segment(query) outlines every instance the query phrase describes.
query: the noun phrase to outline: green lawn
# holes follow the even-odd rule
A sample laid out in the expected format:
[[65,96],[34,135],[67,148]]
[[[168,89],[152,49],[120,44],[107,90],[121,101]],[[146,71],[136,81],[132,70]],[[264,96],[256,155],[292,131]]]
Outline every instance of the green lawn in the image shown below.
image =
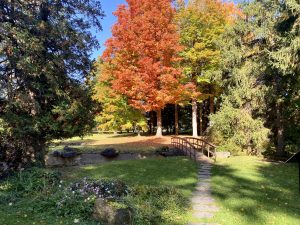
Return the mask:
[[[266,224],[283,225],[300,225],[300,196],[298,186],[298,169],[296,164],[280,164],[264,162],[259,158],[255,157],[240,156],[227,159],[219,159],[213,168],[212,187],[214,196],[220,209],[213,219],[201,222],[208,222],[226,225],[262,225]],[[82,167],[72,167],[60,169],[65,184],[85,177],[89,177],[97,179],[106,178],[121,179],[131,187],[138,186],[142,193],[130,201],[137,205],[139,209],[145,210],[143,215],[151,217],[153,212],[159,213],[160,222],[154,225],[184,225],[189,217],[189,211],[188,200],[197,181],[197,164],[184,157],[167,158],[121,161]],[[46,208],[40,213],[35,212],[41,192],[21,198],[7,192],[4,183],[0,184],[0,225],[33,224],[49,225],[56,224],[74,224],[75,216],[65,217],[58,217],[53,214],[53,209]],[[174,187],[183,197],[167,191],[163,195],[156,193],[158,189],[146,189],[151,187],[161,189],[165,187]],[[91,220],[81,219],[79,224],[93,225],[98,223]],[[143,221],[135,225],[152,224]],[[10,201],[14,204],[9,205]]]
[[68,180],[75,180],[83,177],[100,178],[114,178],[119,179],[130,185],[152,185],[154,186],[163,185],[176,187],[184,193],[189,195],[193,189],[197,181],[197,164],[194,162],[184,157],[172,157],[168,158],[148,159],[139,160],[121,161],[114,161],[109,163],[79,167],[71,167],[62,169],[63,176]]
[[[142,208],[144,203],[142,198],[149,198],[150,200],[146,206],[153,204],[163,204],[165,210],[159,211],[161,217],[166,219],[167,222],[162,221],[162,225],[168,224],[171,225],[181,225],[185,224],[188,213],[188,201],[192,191],[197,181],[197,169],[198,167],[196,163],[184,157],[176,157],[172,158],[150,159],[139,160],[121,161],[77,168],[73,167],[61,169],[64,183],[77,180],[83,177],[89,177],[98,179],[103,178],[109,178],[120,179],[127,183],[131,187],[139,185],[150,187],[173,187],[181,193],[183,197],[180,201],[182,200],[185,210],[173,204],[168,205],[168,199],[176,198],[167,194],[160,199],[156,199],[155,194],[153,197],[145,195],[141,197],[137,196],[137,200],[132,201],[135,204],[139,204]],[[0,200],[7,199],[0,203],[0,225],[31,224],[43,224],[47,225],[60,224],[74,224],[74,217],[57,217],[50,212],[54,210],[45,208],[42,213],[36,213],[34,208],[37,207],[37,203],[40,195],[38,194],[20,199],[6,193],[4,185],[0,183]],[[96,223],[90,220],[80,220],[80,224],[87,224],[91,225]],[[8,206],[10,202],[14,202],[12,206]],[[179,200],[174,199],[173,203]],[[172,220],[177,222],[172,223]]]
[[295,164],[278,164],[266,162],[262,162],[259,158],[253,157],[235,157],[218,161],[213,170],[213,177],[212,182],[213,190],[213,194],[221,208],[221,210],[212,221],[224,225],[231,225],[235,224],[242,225],[261,225],[265,224],[284,225],[295,225],[300,224],[300,198],[298,182],[298,166]]

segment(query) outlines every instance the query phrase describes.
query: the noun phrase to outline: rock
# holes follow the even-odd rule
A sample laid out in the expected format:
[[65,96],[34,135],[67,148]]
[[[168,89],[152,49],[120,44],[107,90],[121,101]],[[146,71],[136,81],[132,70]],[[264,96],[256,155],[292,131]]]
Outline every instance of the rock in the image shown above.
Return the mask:
[[61,156],[61,152],[57,151],[55,151],[51,154],[55,157],[60,157]]
[[216,152],[216,157],[219,158],[229,158],[231,155],[231,153],[229,152]]
[[62,157],[56,157],[52,154],[47,154],[45,158],[45,162],[46,166],[53,167],[70,166],[80,166],[81,164],[81,155],[77,155],[74,157],[68,158],[67,156],[66,158]]
[[183,156],[185,155],[184,152],[178,149],[172,149],[166,148],[168,149],[162,149],[157,151],[158,154],[165,157],[179,156]]
[[63,149],[63,151],[68,152],[75,152],[78,150],[76,148],[72,148],[66,145]]
[[104,150],[101,152],[102,157],[103,156],[109,158],[114,158],[118,156],[119,154],[119,153],[116,149],[112,148],[108,148]]
[[131,225],[132,223],[132,214],[131,210],[127,207],[116,207],[114,204],[115,202],[111,200],[108,200],[100,198],[98,199],[97,199],[94,206],[94,210],[93,217],[100,222],[102,222],[108,225]]
[[61,155],[62,158],[71,158],[77,156],[77,153],[75,152],[62,152]]

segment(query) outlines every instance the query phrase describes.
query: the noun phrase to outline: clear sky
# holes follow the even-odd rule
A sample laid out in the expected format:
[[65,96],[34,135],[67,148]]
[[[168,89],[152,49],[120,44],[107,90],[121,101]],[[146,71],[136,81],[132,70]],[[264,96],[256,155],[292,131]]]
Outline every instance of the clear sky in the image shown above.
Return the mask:
[[[104,45],[105,41],[110,37],[111,37],[111,28],[116,21],[116,19],[114,15],[112,13],[117,10],[118,5],[122,4],[126,4],[126,0],[103,0],[101,1],[102,5],[102,9],[104,10],[105,15],[106,15],[102,21],[103,31],[99,32],[98,32],[95,34],[97,38],[101,45],[101,47],[99,50],[95,50],[92,56],[92,58],[97,58],[101,55],[105,48]],[[239,0],[235,0],[235,2],[241,1]]]

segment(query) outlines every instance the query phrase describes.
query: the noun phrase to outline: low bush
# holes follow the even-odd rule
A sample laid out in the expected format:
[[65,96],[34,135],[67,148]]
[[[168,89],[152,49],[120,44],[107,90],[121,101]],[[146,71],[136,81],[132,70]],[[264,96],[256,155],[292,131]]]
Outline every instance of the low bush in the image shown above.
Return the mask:
[[21,170],[17,172],[16,172],[3,181],[9,189],[7,191],[13,192],[20,195],[47,191],[58,185],[60,176],[58,172],[50,170],[39,168],[34,168],[36,167],[24,170]]

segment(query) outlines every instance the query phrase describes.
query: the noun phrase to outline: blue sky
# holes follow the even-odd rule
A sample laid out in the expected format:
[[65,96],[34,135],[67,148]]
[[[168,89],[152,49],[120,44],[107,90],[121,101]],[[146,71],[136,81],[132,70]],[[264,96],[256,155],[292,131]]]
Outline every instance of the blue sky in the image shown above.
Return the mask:
[[104,10],[105,15],[106,15],[102,21],[102,23],[103,31],[99,32],[96,33],[97,40],[100,42],[101,46],[102,47],[98,50],[95,50],[92,56],[93,58],[97,58],[101,55],[105,48],[103,45],[106,40],[110,37],[111,37],[111,28],[116,21],[116,19],[114,15],[112,13],[117,10],[118,5],[123,4],[127,3],[126,2],[125,0],[103,0],[101,1],[102,5],[102,10]]
[[[102,9],[104,10],[105,15],[106,15],[102,21],[103,31],[99,32],[96,33],[97,40],[100,42],[101,46],[102,47],[98,50],[95,50],[93,53],[92,58],[97,58],[101,55],[105,48],[104,45],[105,41],[110,37],[111,37],[111,28],[116,21],[116,19],[114,15],[112,13],[117,10],[118,5],[122,4],[126,4],[126,0],[103,0],[101,1],[102,5]],[[235,0],[235,2],[238,2],[240,0]]]

